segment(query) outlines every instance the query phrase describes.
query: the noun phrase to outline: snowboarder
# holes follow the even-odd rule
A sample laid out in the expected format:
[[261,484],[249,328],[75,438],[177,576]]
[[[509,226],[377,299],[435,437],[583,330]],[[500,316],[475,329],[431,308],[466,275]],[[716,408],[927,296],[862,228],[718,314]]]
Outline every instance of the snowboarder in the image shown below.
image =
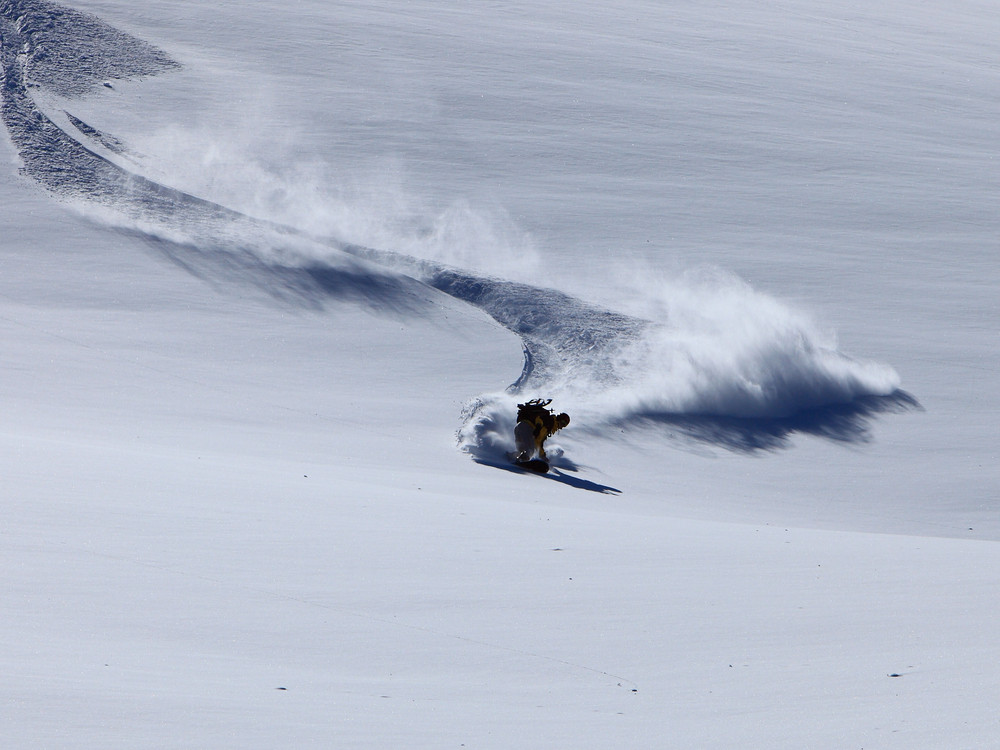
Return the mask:
[[556,414],[547,408],[552,399],[534,399],[523,404],[518,404],[517,423],[514,431],[515,443],[515,462],[540,471],[548,471],[548,462],[543,445],[545,440],[553,433],[567,426],[570,422],[570,417],[565,413]]

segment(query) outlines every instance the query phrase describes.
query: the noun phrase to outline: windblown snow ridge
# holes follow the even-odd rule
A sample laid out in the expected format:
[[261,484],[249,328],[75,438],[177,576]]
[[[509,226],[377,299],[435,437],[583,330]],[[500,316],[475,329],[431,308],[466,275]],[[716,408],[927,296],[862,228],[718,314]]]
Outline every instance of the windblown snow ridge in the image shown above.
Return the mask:
[[431,261],[418,259],[398,253],[348,245],[343,250],[417,278],[432,287],[483,310],[522,339],[526,352],[524,372],[509,389],[517,394],[531,386],[555,387],[586,372],[596,387],[608,387],[620,382],[620,374],[614,366],[614,357],[626,346],[635,342],[648,325],[647,321],[598,307],[554,289],[544,289],[527,284],[478,276]]
[[[43,0],[0,0],[0,61],[3,67],[1,117],[23,162],[22,171],[59,197],[81,201],[113,214],[115,223],[154,239],[168,256],[187,268],[240,270],[277,294],[301,298],[344,297],[401,311],[418,310],[428,286],[481,309],[522,339],[525,355],[523,372],[506,394],[480,397],[468,409],[461,439],[469,451],[489,457],[509,438],[512,401],[525,396],[554,395],[586,425],[656,424],[702,441],[748,450],[776,447],[792,431],[806,431],[849,442],[866,439],[868,418],[879,412],[916,406],[916,400],[899,390],[899,376],[888,366],[853,361],[765,300],[724,289],[724,305],[688,286],[673,297],[686,299],[690,309],[674,308],[661,318],[626,315],[593,305],[560,291],[477,275],[435,262],[309,235],[294,228],[256,219],[129,171],[113,161],[123,144],[64,110],[47,114],[31,94],[37,88],[62,97],[80,97],[108,80],[149,76],[180,67],[162,51],[109,26],[99,19]],[[731,306],[733,320],[707,320],[700,307],[717,309]]]
[[[196,220],[243,217],[222,207],[127,172],[72,137],[43,112],[29,91],[38,87],[64,97],[79,97],[110,79],[126,79],[153,75],[180,67],[163,52],[149,44],[117,30],[93,16],[41,0],[0,0],[0,61],[3,69],[1,117],[23,162],[23,171],[57,195],[95,201],[132,215],[150,214]],[[92,128],[67,112],[66,116],[79,132],[113,151],[117,140]]]
[[128,150],[123,143],[115,137],[94,128],[70,113],[63,111],[69,121],[78,131],[92,140],[98,142],[109,151],[118,154],[125,154]]
[[179,64],[153,45],[120,31],[94,16],[43,0],[0,0],[0,27],[5,38],[4,47],[21,58],[19,68],[27,84],[41,86],[65,97],[81,96],[109,79],[129,79],[155,75],[167,70],[179,68]]

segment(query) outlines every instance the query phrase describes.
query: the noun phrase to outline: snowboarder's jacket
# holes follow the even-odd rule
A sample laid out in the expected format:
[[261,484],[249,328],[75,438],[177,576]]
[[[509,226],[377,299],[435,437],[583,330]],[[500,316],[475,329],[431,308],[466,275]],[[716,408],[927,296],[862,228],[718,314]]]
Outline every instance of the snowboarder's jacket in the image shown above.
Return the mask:
[[551,399],[534,399],[523,404],[518,404],[517,422],[519,426],[523,423],[531,426],[535,446],[535,450],[539,457],[546,458],[543,444],[548,436],[568,425],[570,421],[568,414],[564,413],[556,414],[546,407],[551,403]]

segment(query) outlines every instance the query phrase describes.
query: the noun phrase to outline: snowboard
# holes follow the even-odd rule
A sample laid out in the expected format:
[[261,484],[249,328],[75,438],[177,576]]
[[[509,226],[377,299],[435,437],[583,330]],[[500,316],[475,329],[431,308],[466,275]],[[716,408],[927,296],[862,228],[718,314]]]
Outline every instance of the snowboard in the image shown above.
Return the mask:
[[538,473],[543,474],[548,472],[550,467],[547,461],[539,458],[535,458],[527,461],[514,461],[515,465],[521,468]]

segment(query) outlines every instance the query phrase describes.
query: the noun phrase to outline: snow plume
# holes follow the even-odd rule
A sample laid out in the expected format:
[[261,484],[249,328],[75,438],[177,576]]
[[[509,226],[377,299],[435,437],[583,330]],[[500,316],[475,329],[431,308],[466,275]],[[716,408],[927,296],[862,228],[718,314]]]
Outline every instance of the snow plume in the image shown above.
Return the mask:
[[[167,126],[145,136],[132,135],[128,152],[114,134],[104,133],[69,111],[53,111],[38,94],[43,91],[78,99],[111,80],[143,78],[180,69],[180,65],[153,46],[109,26],[100,19],[45,0],[0,0],[0,56],[5,78],[0,115],[24,164],[24,171],[62,198],[97,203],[118,214],[117,225],[127,216],[142,231],[159,226],[158,234],[175,232],[169,227],[242,222],[252,217],[284,230],[327,242],[297,245],[302,265],[330,262],[329,246],[347,243],[373,247],[390,247],[414,257],[500,275],[526,279],[539,262],[533,239],[498,205],[477,205],[465,197],[449,201],[434,200],[408,186],[405,171],[391,156],[364,167],[302,161],[298,155],[300,134],[284,120],[279,128],[269,127],[266,113],[282,110],[280,94],[260,89],[242,106],[205,114],[204,121]],[[252,250],[239,241],[240,254]],[[274,260],[265,250],[264,263]]]
[[411,186],[405,169],[391,155],[369,165],[344,168],[337,164],[302,160],[297,154],[295,128],[287,128],[278,136],[261,134],[252,119],[270,106],[265,101],[254,103],[249,111],[231,110],[214,117],[211,125],[172,125],[137,140],[137,149],[150,156],[144,165],[145,174],[155,180],[263,220],[293,228],[308,235],[366,247],[387,247],[417,258],[491,274],[526,279],[539,267],[538,253],[532,236],[521,229],[501,205],[475,203],[464,196],[445,202],[432,200]]
[[[509,393],[483,396],[470,404],[458,442],[474,456],[493,460],[509,448],[510,423],[517,400],[542,395],[555,398],[557,407],[575,416],[570,429],[605,430],[611,426],[665,426],[672,433],[738,450],[782,447],[792,432],[806,432],[845,442],[867,441],[869,417],[880,412],[917,406],[915,399],[899,390],[900,377],[889,365],[857,360],[838,351],[834,335],[819,328],[809,316],[753,288],[733,275],[715,270],[703,270],[656,283],[646,282],[626,295],[635,316],[599,317],[588,307],[577,310],[572,303],[564,305],[568,320],[587,326],[587,345],[570,331],[553,329],[543,315],[560,316],[560,309],[534,307],[524,315],[534,321],[525,338],[527,363],[525,372]],[[559,366],[531,367],[534,357],[559,359]],[[547,351],[542,343],[557,345]]]
[[[855,360],[838,351],[834,333],[822,330],[808,315],[756,290],[732,274],[710,269],[685,274],[677,279],[660,281],[643,294],[630,295],[638,312],[655,322],[640,337],[615,354],[611,365],[622,380],[599,394],[595,402],[602,413],[626,416],[633,414],[689,414],[742,418],[785,418],[807,410],[849,403],[861,397],[890,395],[899,388],[900,378],[891,367],[878,363]],[[570,382],[566,389],[572,392],[578,389]]]

